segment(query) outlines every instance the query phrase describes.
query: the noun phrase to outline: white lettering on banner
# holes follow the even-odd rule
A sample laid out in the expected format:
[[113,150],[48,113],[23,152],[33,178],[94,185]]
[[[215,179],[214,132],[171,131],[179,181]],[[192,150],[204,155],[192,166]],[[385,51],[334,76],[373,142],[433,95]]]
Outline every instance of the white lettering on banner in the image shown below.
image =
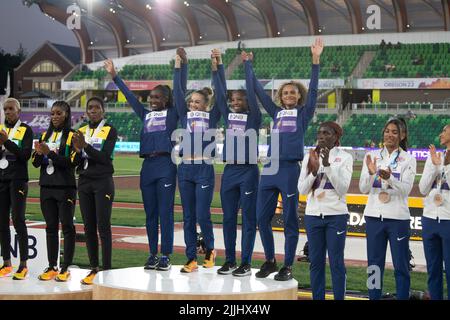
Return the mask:
[[365,224],[365,219],[362,213],[353,212],[349,212],[350,217],[349,218],[348,225],[353,226],[361,226]]
[[[29,270],[40,272],[45,269],[48,265],[48,261],[46,241],[46,233],[45,229],[31,228],[28,227],[28,255],[29,255],[27,263]],[[11,245],[10,245],[12,265],[15,267],[19,266],[20,262],[20,255],[18,238],[16,233],[14,227],[10,227],[11,237]],[[60,233],[62,232],[58,231],[58,239],[60,239]],[[0,256],[0,260],[3,265],[3,260]],[[59,264],[59,254],[57,263]]]
[[410,217],[410,226],[411,230],[422,230],[421,218],[422,218],[421,216],[418,216],[414,217]]
[[360,79],[356,80],[356,88],[361,89],[426,89],[444,89],[449,87],[450,83],[450,78],[416,78],[410,79],[406,78],[390,79],[375,78],[373,79]]

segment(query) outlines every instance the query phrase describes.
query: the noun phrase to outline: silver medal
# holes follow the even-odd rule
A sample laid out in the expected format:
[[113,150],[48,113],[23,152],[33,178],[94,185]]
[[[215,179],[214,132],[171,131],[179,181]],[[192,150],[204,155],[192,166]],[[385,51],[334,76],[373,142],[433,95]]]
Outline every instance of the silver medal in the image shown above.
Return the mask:
[[83,168],[85,169],[83,170],[87,170],[88,166],[88,159],[85,159]]
[[0,169],[6,169],[8,167],[9,163],[7,159],[6,158],[2,158],[1,160],[0,158]]
[[46,173],[49,175],[52,175],[54,173],[55,169],[52,163],[52,160],[49,159],[49,163],[46,169]]

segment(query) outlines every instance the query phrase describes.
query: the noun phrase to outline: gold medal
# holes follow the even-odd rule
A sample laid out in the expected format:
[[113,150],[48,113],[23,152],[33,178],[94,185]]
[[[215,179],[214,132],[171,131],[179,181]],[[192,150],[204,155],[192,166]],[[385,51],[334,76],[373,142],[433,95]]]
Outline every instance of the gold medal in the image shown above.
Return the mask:
[[440,206],[442,205],[444,201],[443,197],[441,193],[438,193],[434,195],[434,202],[436,206]]
[[378,196],[379,201],[383,203],[386,203],[390,202],[390,198],[391,198],[389,193],[385,192],[380,192]]

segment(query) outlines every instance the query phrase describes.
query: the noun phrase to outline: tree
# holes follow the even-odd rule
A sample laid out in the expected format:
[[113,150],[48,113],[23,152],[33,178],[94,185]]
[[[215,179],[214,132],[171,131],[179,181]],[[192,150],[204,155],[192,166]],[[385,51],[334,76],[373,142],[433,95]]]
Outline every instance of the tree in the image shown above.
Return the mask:
[[0,48],[0,96],[5,94],[4,88],[5,89],[7,81],[7,75],[9,71],[11,79],[11,92],[13,92],[14,81],[13,78],[14,72],[14,68],[17,68],[26,58],[27,54],[26,50],[22,47],[22,43],[16,51],[15,54],[5,53],[5,51]]

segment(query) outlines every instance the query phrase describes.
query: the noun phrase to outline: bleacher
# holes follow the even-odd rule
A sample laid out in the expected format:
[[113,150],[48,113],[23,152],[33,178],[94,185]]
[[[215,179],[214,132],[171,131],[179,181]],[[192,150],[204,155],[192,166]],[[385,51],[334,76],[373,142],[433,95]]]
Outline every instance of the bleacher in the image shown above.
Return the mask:
[[317,132],[321,123],[329,121],[336,121],[337,115],[335,114],[316,114],[318,115],[314,116],[310,124],[307,129],[304,140],[305,146],[311,146],[316,145]]
[[130,112],[108,112],[106,115],[107,121],[113,125],[117,129],[118,135],[123,138],[123,141],[127,141],[136,142],[140,141],[140,132],[142,128],[142,122],[134,113]]
[[[450,76],[450,43],[436,43],[434,44],[396,44],[391,47],[375,45],[343,46],[329,46],[324,50],[321,60],[320,78],[344,78],[349,77],[365,51],[376,51],[376,55],[364,74],[368,78],[384,78],[446,76]],[[252,51],[255,56],[254,67],[259,79],[288,79],[309,78],[311,69],[310,47],[273,47],[271,48],[245,48],[248,52]],[[173,66],[173,60],[168,64],[142,65],[127,65],[118,73],[124,80],[172,80]],[[210,59],[189,59],[189,80],[198,80],[211,79]],[[73,82],[85,79],[96,79],[100,80],[107,79],[107,73],[102,68],[94,71],[83,71],[76,73],[72,78]],[[239,52],[235,49],[226,49],[223,59],[225,66],[229,65]],[[243,66],[239,65],[230,76],[231,80],[245,79]],[[385,70],[388,63],[396,66],[392,72]],[[417,58],[422,58],[418,65],[412,63]]]
[[[450,76],[450,43],[437,43],[433,44],[400,44],[400,47],[396,44],[389,47],[385,46],[384,48],[378,47],[376,55],[366,71],[364,77],[371,78],[422,78],[427,77]],[[395,69],[391,71],[386,71],[386,65],[394,65]]]
[[[344,135],[340,142],[344,146],[367,146],[369,141],[375,142],[376,147],[382,140],[382,130],[387,120],[394,115],[353,114],[344,125]],[[450,122],[450,116],[436,115],[416,115],[416,118],[407,120],[408,130],[408,145],[412,148],[427,148],[431,143],[440,148],[439,138],[438,137],[444,126]]]
[[[309,78],[311,70],[311,55],[309,47],[289,47],[287,48],[249,48],[245,50],[248,52],[252,51],[255,57],[254,64],[254,68],[258,78],[265,79],[288,79]],[[357,64],[364,51],[371,50],[376,50],[376,46],[363,45],[361,46],[330,46],[325,49],[321,58],[321,63],[320,78],[344,78],[350,76]],[[232,75],[230,79],[245,79],[243,67],[239,66]]]

